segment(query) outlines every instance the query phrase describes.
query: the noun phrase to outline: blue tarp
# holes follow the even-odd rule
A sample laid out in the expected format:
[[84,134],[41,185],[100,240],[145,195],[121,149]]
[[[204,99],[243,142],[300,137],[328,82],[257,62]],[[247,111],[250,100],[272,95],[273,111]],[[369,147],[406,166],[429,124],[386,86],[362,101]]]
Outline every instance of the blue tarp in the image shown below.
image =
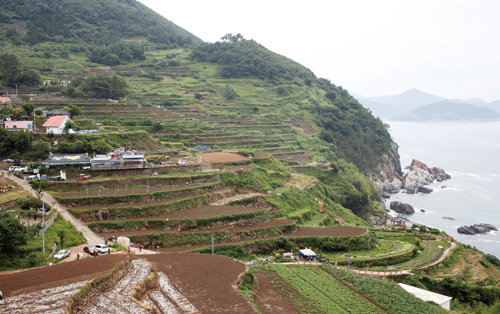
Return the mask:
[[90,133],[99,133],[99,131],[95,130],[90,130],[89,134]]
[[206,150],[208,149],[207,146],[203,146],[203,149]]
[[202,147],[198,146],[196,146],[195,149],[202,149]]
[[99,100],[97,98],[93,98],[90,100]]

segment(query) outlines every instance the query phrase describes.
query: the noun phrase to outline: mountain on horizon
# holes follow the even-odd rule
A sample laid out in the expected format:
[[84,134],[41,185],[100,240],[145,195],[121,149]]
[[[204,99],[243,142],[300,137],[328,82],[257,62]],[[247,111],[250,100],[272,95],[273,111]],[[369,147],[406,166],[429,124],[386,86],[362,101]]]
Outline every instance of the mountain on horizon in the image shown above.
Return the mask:
[[391,118],[398,117],[404,114],[409,114],[414,110],[420,107],[438,103],[444,101],[448,101],[455,104],[464,104],[473,105],[479,107],[486,107],[491,109],[500,114],[500,100],[489,103],[479,98],[472,98],[467,100],[455,99],[447,99],[443,97],[424,92],[414,88],[413,88],[401,94],[381,96],[377,97],[369,97],[357,94],[353,94],[358,101],[364,106],[372,111],[374,115],[383,118]]
[[500,114],[490,108],[484,107],[479,107],[470,104],[456,103],[446,100],[445,100],[432,104],[421,106],[413,110],[408,114],[404,114],[390,119],[394,121],[448,121],[471,120],[495,120],[500,119]]

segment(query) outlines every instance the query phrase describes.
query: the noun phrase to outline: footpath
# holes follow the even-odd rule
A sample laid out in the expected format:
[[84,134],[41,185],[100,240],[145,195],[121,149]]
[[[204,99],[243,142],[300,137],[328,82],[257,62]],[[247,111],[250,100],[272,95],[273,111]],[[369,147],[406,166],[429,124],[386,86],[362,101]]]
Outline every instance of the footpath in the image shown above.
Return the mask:
[[[104,238],[100,237],[97,235],[83,223],[77,219],[69,213],[66,207],[58,203],[54,197],[47,193],[44,193],[42,200],[46,203],[52,206],[52,208],[56,209],[58,213],[62,215],[63,218],[71,223],[78,230],[82,232],[87,241],[87,245],[92,245],[104,243]],[[33,194],[31,187],[28,182],[17,177],[13,175],[8,175],[7,177],[12,180],[22,187],[28,191]],[[143,249],[140,253],[139,249],[131,248],[131,251],[138,255],[141,254],[156,254],[156,251],[148,250]],[[82,253],[84,245],[68,249],[73,253]]]

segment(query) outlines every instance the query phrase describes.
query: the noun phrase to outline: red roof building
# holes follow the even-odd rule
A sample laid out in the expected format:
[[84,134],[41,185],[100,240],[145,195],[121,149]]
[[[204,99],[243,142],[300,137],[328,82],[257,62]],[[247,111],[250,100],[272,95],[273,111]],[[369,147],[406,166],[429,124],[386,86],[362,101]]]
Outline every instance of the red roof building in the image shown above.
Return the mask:
[[0,97],[0,103],[7,103],[13,101],[8,97]]
[[54,134],[62,134],[67,121],[69,120],[69,117],[65,116],[57,116],[49,118],[44,124],[43,127],[47,128],[46,129],[47,134],[51,132]]

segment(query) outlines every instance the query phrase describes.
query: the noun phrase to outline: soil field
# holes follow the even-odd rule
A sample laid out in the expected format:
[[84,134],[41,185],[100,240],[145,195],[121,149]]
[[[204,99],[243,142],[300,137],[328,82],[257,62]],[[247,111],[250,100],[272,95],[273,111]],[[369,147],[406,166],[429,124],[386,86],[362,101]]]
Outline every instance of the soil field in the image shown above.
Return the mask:
[[[300,119],[296,118],[291,118],[290,123],[291,121],[292,127],[304,133],[309,134],[315,134],[318,132],[309,125],[301,121]],[[298,127],[297,125],[298,123]]]
[[190,187],[201,186],[204,184],[189,184],[191,185],[186,185],[164,186],[160,187],[152,186],[148,188],[136,188],[118,189],[114,189],[99,191],[72,192],[57,193],[53,194],[54,197],[67,198],[94,197],[97,196],[104,196],[108,195],[113,196],[121,195],[140,194],[147,194],[155,192],[169,191],[174,190],[189,188]]
[[[123,231],[121,232],[107,232],[99,233],[99,235],[103,237],[108,236],[108,238],[114,237],[136,235],[140,235],[162,233],[177,233],[181,235],[189,233],[198,232],[218,232],[226,230],[234,226],[220,226],[222,227],[200,229],[196,230],[196,229],[178,232],[173,230],[172,231],[150,230]],[[293,221],[287,220],[273,219],[272,221],[251,226],[236,226],[232,233],[236,233],[249,230],[269,227],[276,226],[288,225],[293,223]],[[163,248],[159,250],[162,252],[179,252],[193,250],[193,247],[189,247],[188,249],[181,247],[173,247],[169,248]],[[207,245],[198,245],[199,248],[207,247]]]
[[251,165],[247,166],[225,166],[225,169],[231,171],[248,171],[256,168],[258,167],[254,165]]
[[274,156],[275,159],[285,160],[289,160],[293,161],[298,162],[308,161],[311,154],[303,153],[295,154],[291,153],[289,154],[285,154]]
[[[274,288],[273,283],[266,275],[258,271],[255,275],[257,279],[258,283],[257,295],[255,299],[255,302],[259,310],[264,314],[284,313],[291,314],[299,314],[294,308],[290,302]],[[284,286],[286,285],[286,291],[289,293],[296,289],[294,289],[286,284],[279,282]]]
[[166,204],[181,200],[186,199],[192,198],[194,196],[187,196],[183,197],[178,197],[170,198],[166,200],[162,200],[151,202],[145,203],[123,204],[110,204],[102,205],[82,206],[70,208],[73,210],[97,209],[104,209],[104,208],[108,209],[112,208],[129,207],[135,207],[146,206],[157,205]]
[[340,226],[338,227],[314,228],[298,228],[296,232],[289,234],[285,234],[285,236],[290,237],[313,236],[321,236],[340,237],[344,237],[359,236],[364,234],[368,234],[368,231],[364,229],[353,227],[348,227]]
[[196,154],[196,157],[201,157],[204,161],[217,162],[230,162],[241,161],[251,159],[235,153],[221,152],[215,152],[213,153],[200,153]]
[[[56,265],[38,268],[17,273],[5,275],[0,275],[0,289],[3,293],[4,297],[8,297],[33,292],[38,290],[51,288],[86,280],[90,280],[95,277],[109,273],[114,266],[128,255],[116,254],[106,255],[97,257],[62,263]],[[69,256],[70,260],[76,256]]]
[[168,214],[156,216],[147,216],[138,218],[136,217],[115,219],[101,220],[96,220],[86,221],[87,223],[94,222],[122,221],[131,220],[138,220],[157,219],[161,220],[166,219],[173,220],[190,219],[194,219],[218,216],[237,214],[253,212],[260,210],[260,208],[250,207],[224,206],[220,206],[206,205],[198,207],[186,209],[176,212]]
[[256,153],[255,156],[255,158],[266,158],[270,155],[267,153]]
[[181,293],[202,313],[255,313],[255,311],[246,299],[236,290],[231,287],[237,280],[239,275],[245,272],[246,268],[244,264],[225,257],[215,255],[186,253],[187,254],[168,254],[146,255],[140,256],[150,262],[156,263],[157,268],[157,272],[162,272],[167,275],[177,290]]

